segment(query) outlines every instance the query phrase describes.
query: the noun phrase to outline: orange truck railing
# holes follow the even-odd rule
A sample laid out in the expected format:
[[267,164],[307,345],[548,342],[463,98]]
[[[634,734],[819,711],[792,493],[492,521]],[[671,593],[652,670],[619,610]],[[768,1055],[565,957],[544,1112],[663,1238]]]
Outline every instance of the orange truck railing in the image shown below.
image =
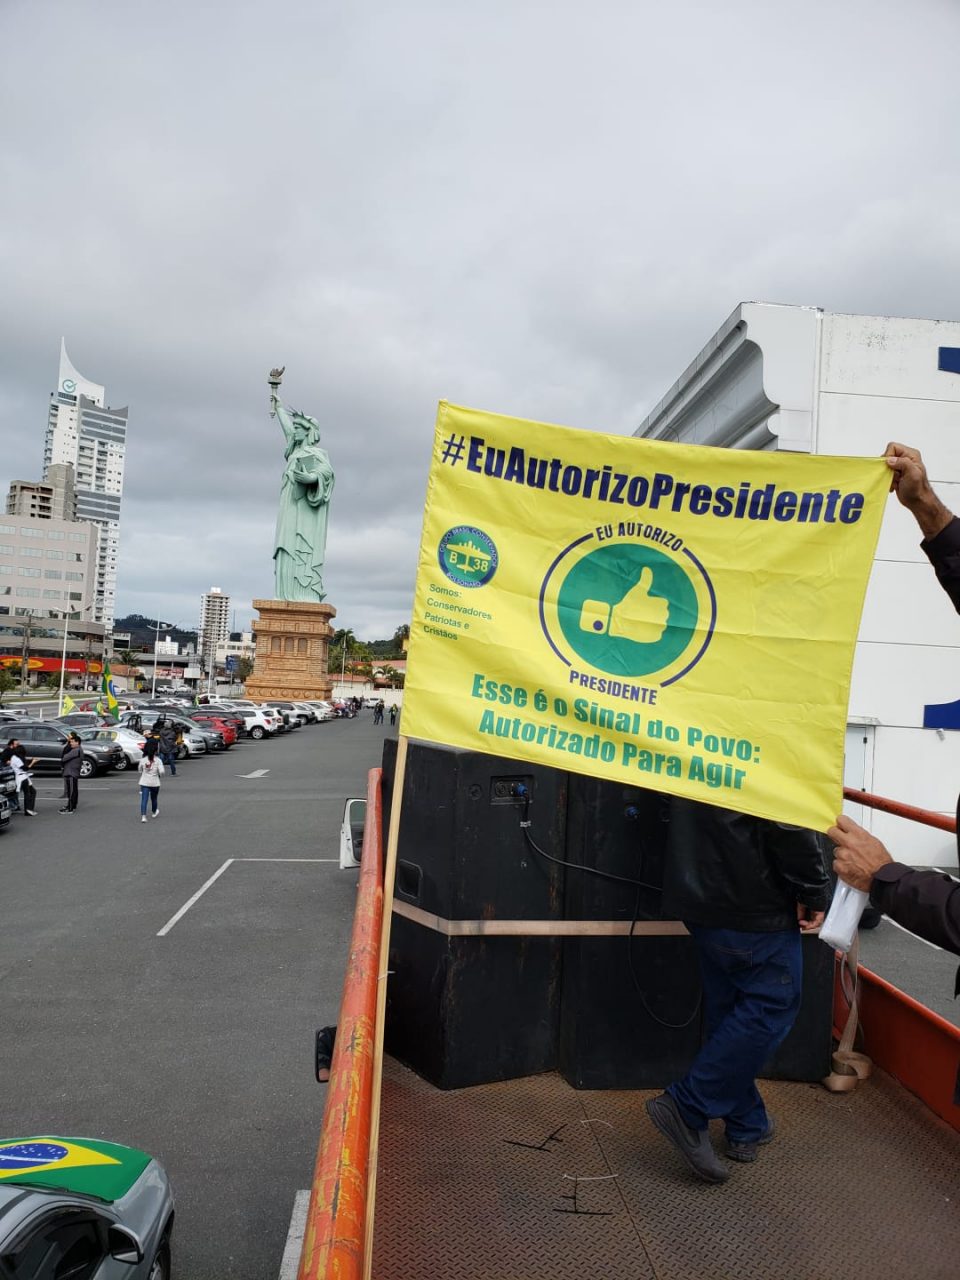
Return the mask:
[[[876,1064],[895,1078],[956,1130],[960,1131],[960,1107],[954,1101],[960,1063],[960,1030],[932,1011],[868,969],[859,966],[859,1017],[864,1050]],[[844,788],[844,797],[854,802],[949,832],[956,832],[956,819],[850,788]],[[834,993],[834,1032],[839,1037],[849,1007],[841,982],[841,967],[838,961]]]
[[373,769],[368,776],[367,805],[355,917],[328,1086],[328,1092],[307,1217],[298,1280],[359,1280],[363,1276],[366,1200],[371,1124],[371,1103],[375,1065],[374,1039],[380,959],[379,954],[383,908],[383,865],[381,769]]
[[[315,1167],[298,1280],[362,1280],[375,1052],[374,1037],[378,982],[381,971],[379,951],[383,910],[383,867],[381,769],[369,773],[366,817],[356,910],[318,1154]],[[862,966],[859,970],[861,1015],[866,1051],[878,1066],[886,1070],[950,1124],[960,1131],[960,1108],[952,1102],[960,1053],[960,1030]],[[855,790],[844,789],[846,799],[949,831],[957,829],[954,819]],[[834,997],[834,1023],[838,1037],[848,1009],[838,963]]]

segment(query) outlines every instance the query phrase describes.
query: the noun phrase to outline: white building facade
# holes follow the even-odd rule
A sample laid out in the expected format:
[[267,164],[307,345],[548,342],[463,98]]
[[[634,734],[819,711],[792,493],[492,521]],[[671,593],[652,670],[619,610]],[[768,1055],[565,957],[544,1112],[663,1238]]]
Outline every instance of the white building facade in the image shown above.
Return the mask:
[[[950,510],[960,511],[960,322],[834,314],[813,308],[744,303],[727,320],[634,433],[639,436],[691,444],[853,456],[880,456],[891,439],[920,449],[933,485]],[[960,771],[960,691],[960,619],[939,586],[920,546],[921,536],[913,517],[890,496],[864,606],[853,669],[846,741],[845,784],[949,815],[954,814]],[[949,834],[848,803],[845,808],[904,861],[916,865],[950,866],[956,862],[955,842]]]
[[95,620],[112,629],[115,607],[120,511],[123,487],[128,410],[108,408],[104,403],[105,389],[82,376],[71,363],[62,340],[57,390],[51,394],[44,452],[44,481],[48,479],[51,468],[61,464],[73,464],[75,479],[76,519],[91,522],[97,527],[98,537],[95,584]]

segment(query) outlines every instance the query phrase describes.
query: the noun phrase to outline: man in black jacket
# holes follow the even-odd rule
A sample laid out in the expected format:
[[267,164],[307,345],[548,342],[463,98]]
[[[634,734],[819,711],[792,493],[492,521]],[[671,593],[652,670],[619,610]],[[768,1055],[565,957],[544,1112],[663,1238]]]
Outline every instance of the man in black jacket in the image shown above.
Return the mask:
[[[907,929],[945,949],[960,955],[960,883],[937,870],[915,870],[893,859],[883,844],[846,815],[840,815],[827,835],[837,847],[833,870],[846,882],[870,894],[871,904]],[[919,451],[900,444],[891,442],[886,449],[887,462],[893,472],[892,487],[898,499],[914,516],[924,537],[920,545],[930,560],[940,584],[960,613],[960,520],[949,511],[932,489]],[[960,808],[958,804],[958,824],[960,828]]]
[[699,951],[704,1003],[706,1039],[686,1076],[646,1104],[652,1122],[675,1146],[697,1176],[708,1182],[724,1182],[730,1172],[712,1148],[707,1127],[711,1118],[725,1119],[727,1157],[745,1163],[756,1159],[758,1146],[772,1140],[774,1127],[755,1084],[756,1075],[788,1033],[799,1011],[802,983],[801,933],[819,927],[831,892],[818,837],[813,832],[676,797],[670,801],[669,852],[664,871],[663,917],[683,920]]

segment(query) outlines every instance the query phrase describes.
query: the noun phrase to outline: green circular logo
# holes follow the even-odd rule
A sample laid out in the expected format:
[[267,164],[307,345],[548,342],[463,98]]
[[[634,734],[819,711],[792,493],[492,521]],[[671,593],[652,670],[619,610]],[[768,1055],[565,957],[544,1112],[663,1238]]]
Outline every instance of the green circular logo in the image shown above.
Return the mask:
[[497,549],[492,539],[484,531],[472,526],[456,526],[445,533],[438,546],[438,559],[441,570],[448,579],[462,587],[475,588],[485,585],[493,576],[498,566],[499,560]]
[[678,659],[694,637],[699,615],[698,595],[690,578],[681,565],[650,545],[614,543],[594,549],[574,564],[560,584],[556,605],[559,627],[569,648],[586,664],[613,675],[639,677],[663,670]]

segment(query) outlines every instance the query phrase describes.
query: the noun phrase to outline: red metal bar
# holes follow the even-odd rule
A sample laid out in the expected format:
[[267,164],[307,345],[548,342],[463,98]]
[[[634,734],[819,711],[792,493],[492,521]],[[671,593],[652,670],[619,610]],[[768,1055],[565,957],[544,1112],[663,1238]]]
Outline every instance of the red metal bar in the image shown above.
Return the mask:
[[[881,1069],[885,1070],[956,1130],[960,1132],[960,1108],[954,1101],[960,1050],[960,1029],[868,969],[859,966],[859,1013],[863,1039],[863,1049]],[[834,1031],[839,1039],[849,1007],[840,982],[840,959],[838,954],[834,991]]]
[[928,810],[912,806],[849,787],[843,787],[843,794],[846,799],[936,828],[953,833],[957,830],[956,819]]
[[319,1148],[316,1161],[298,1280],[359,1280],[362,1276],[374,1061],[374,1035],[380,962],[379,951],[383,905],[383,869],[381,769],[372,769],[368,777],[367,805],[357,903]]

